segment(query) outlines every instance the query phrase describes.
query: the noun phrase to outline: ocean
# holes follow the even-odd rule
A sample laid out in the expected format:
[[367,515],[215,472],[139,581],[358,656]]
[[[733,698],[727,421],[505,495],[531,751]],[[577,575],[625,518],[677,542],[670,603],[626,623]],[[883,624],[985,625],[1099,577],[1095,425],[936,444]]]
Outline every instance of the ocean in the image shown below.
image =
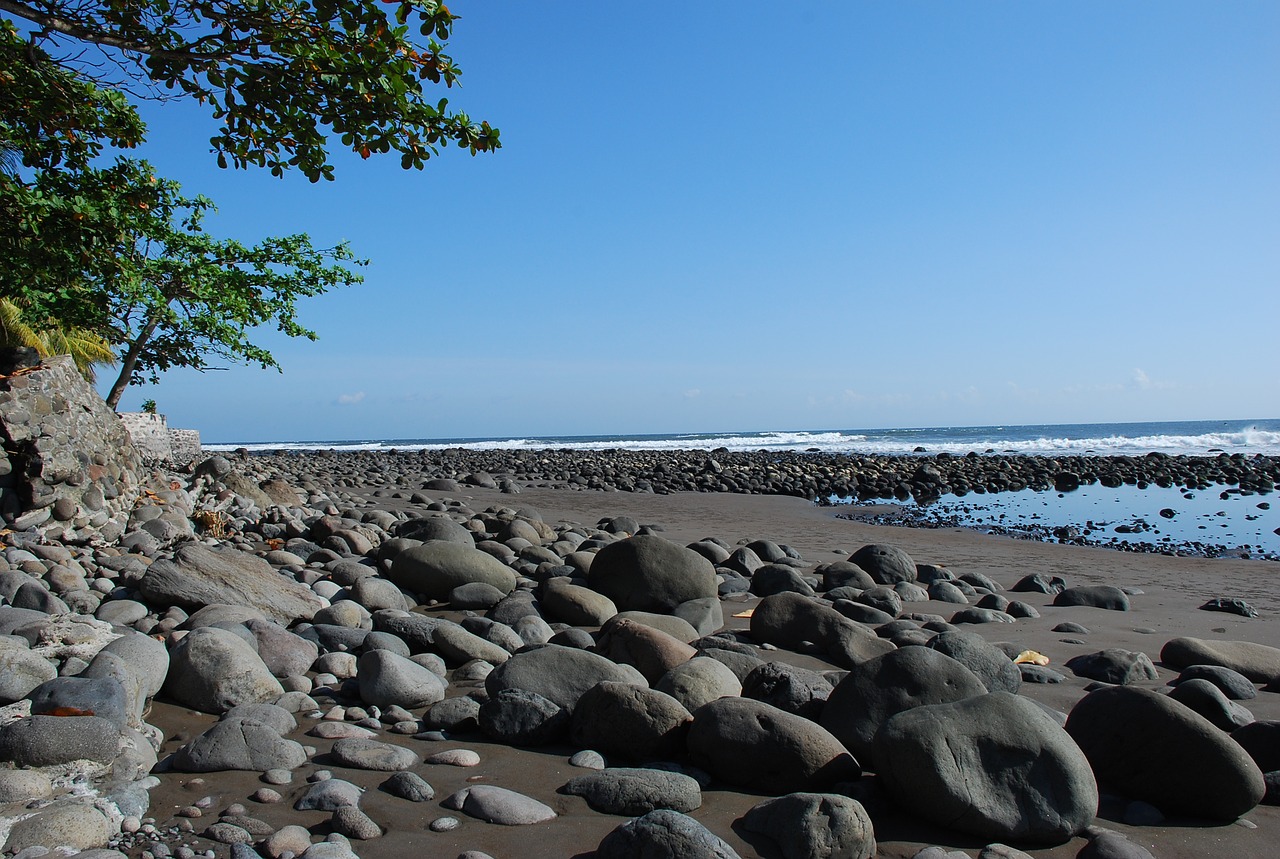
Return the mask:
[[384,438],[301,441],[286,439],[264,443],[225,442],[205,445],[208,450],[226,451],[243,448],[253,451],[336,449],[340,450],[427,450],[451,448],[492,449],[668,450],[699,449],[820,451],[827,453],[881,454],[948,453],[962,455],[971,451],[1035,455],[1140,455],[1154,451],[1177,455],[1215,455],[1219,452],[1280,455],[1280,419],[1202,421],[875,429],[811,430],[526,437],[454,438]]
[[[892,455],[968,454],[1140,456],[1151,452],[1196,456],[1227,454],[1280,456],[1280,419],[825,430],[799,430],[576,436],[465,438],[406,438],[205,444],[207,450],[298,451],[330,449],[347,451],[469,449],[679,450],[798,451]],[[915,527],[966,527],[997,534],[1053,541],[1061,528],[1072,528],[1072,542],[1142,551],[1178,551],[1215,557],[1245,557],[1280,561],[1280,502],[1273,511],[1269,499],[1226,486],[1195,492],[1174,488],[1124,486],[1112,489],[1092,484],[1069,493],[1027,491],[984,495],[946,496],[931,502],[875,502],[875,506],[897,508],[882,520]],[[849,506],[855,516],[860,506],[851,499],[829,499]]]

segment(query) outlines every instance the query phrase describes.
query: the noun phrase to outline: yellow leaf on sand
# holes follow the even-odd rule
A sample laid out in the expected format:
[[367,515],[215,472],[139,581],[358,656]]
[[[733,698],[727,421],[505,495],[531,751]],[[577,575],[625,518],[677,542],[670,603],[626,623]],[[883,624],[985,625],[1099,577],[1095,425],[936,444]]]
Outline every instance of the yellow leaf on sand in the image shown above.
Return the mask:
[[1017,664],[1025,663],[1043,666],[1048,665],[1050,660],[1044,655],[1032,650],[1026,650],[1019,654],[1013,661]]
[[754,609],[749,609],[742,612],[731,615],[736,618],[751,618],[753,614]]

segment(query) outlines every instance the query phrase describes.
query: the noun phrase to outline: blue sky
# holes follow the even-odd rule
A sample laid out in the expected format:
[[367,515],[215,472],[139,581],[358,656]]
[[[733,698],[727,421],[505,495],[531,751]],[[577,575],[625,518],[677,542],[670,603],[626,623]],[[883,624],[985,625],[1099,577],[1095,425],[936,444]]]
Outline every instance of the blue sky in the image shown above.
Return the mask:
[[519,3],[458,0],[451,52],[465,73],[450,103],[502,128],[503,150],[474,158],[455,148],[418,171],[338,153],[336,182],[315,185],[258,171],[218,171],[206,149],[213,124],[195,105],[146,105],[151,140],[142,152],[165,173],[220,204],[210,231],[249,239],[304,230],[323,245],[345,239],[372,261],[364,285],[304,302],[300,319],[321,334],[317,344],[265,337],[285,370],[170,371],[159,385],[129,389],[122,410],[153,396],[172,424],[200,428],[207,442],[488,436],[1270,417],[1280,415],[1280,4],[1176,2]]

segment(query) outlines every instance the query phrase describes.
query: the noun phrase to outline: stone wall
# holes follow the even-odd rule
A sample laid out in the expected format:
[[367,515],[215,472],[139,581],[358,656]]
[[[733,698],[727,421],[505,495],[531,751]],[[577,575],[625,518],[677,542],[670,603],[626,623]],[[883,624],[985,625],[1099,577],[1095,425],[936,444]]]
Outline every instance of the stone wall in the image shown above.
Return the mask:
[[118,414],[129,432],[145,465],[181,468],[199,460],[202,454],[199,431],[195,430],[170,428],[164,415],[140,412]]
[[69,356],[54,357],[32,367],[30,360],[8,353],[0,363],[0,434],[4,457],[0,458],[0,512],[6,525],[15,531],[32,530],[35,537],[72,543],[112,542],[122,533],[139,492],[142,462],[124,425],[80,374]]

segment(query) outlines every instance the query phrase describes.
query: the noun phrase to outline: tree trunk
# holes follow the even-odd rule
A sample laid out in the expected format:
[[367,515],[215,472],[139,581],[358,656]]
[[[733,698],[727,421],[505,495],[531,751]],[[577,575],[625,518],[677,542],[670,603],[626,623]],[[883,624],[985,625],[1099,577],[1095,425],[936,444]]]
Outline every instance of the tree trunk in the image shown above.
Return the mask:
[[120,373],[110,390],[105,402],[111,409],[115,410],[131,378],[141,352],[157,327],[159,321],[158,317],[150,319],[131,343],[123,359]]

